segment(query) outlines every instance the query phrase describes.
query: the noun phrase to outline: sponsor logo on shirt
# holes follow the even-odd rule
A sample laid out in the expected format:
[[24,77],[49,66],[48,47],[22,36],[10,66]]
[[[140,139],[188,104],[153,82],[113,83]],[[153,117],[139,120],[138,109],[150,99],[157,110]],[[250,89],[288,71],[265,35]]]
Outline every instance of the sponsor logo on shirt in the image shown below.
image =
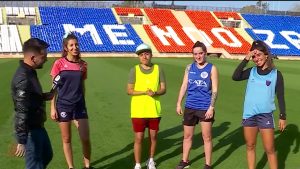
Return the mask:
[[207,87],[207,85],[205,81],[201,80],[194,80],[190,79],[187,81],[191,84],[196,84],[196,86]]

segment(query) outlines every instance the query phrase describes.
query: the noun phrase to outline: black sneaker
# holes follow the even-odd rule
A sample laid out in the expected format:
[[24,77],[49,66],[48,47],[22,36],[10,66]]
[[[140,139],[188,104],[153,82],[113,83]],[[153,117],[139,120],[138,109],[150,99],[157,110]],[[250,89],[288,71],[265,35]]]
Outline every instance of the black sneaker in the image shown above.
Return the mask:
[[205,165],[203,169],[212,169],[212,167],[206,164]]
[[190,165],[188,161],[186,162],[185,163],[182,159],[176,168],[177,169],[186,169],[190,167]]

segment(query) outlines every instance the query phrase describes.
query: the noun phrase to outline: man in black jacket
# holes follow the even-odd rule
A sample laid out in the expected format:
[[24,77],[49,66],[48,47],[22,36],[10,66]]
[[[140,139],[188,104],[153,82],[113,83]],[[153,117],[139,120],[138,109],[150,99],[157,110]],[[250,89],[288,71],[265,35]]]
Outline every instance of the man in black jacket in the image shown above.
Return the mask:
[[20,60],[20,64],[12,80],[11,87],[15,113],[15,130],[17,142],[17,146],[15,154],[16,156],[21,157],[25,156],[26,169],[45,169],[51,160],[53,155],[52,149],[49,137],[44,127],[44,122],[46,121],[45,100],[51,100],[53,96],[53,92],[43,93],[37,74],[35,69],[41,69],[47,60],[47,48],[50,46],[45,42],[37,38],[31,38],[24,43],[23,48],[24,59]]

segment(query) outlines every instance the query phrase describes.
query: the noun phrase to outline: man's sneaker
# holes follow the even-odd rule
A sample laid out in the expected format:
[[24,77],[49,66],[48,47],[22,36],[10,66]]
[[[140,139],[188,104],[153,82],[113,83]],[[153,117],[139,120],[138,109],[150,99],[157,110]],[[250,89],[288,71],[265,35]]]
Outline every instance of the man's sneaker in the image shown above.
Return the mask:
[[156,169],[156,165],[155,167],[156,163],[154,161],[150,161],[148,160],[146,164],[147,168],[148,169]]
[[137,165],[133,168],[136,169],[142,169],[142,167],[141,166],[137,166]]
[[182,159],[176,168],[177,169],[186,169],[190,167],[190,165],[188,161],[186,162],[185,163]]
[[206,164],[205,163],[204,169],[211,169],[212,167]]

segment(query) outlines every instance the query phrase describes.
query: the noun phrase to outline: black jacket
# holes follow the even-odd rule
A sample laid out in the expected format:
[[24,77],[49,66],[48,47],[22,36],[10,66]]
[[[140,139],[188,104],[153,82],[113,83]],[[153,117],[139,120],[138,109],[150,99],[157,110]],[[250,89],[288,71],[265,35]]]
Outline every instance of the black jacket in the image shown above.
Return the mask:
[[39,128],[43,127],[46,120],[45,103],[44,94],[42,93],[42,89],[35,70],[21,60],[20,65],[17,70],[12,80],[11,87],[12,96],[14,104],[15,116],[15,130],[18,143],[22,144],[26,144],[28,132],[32,129]]

